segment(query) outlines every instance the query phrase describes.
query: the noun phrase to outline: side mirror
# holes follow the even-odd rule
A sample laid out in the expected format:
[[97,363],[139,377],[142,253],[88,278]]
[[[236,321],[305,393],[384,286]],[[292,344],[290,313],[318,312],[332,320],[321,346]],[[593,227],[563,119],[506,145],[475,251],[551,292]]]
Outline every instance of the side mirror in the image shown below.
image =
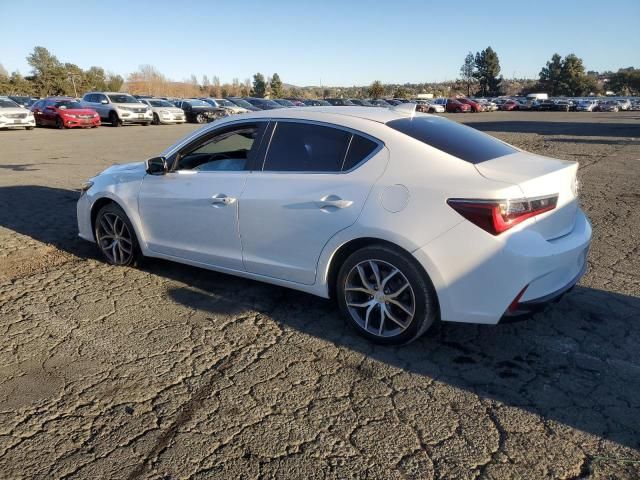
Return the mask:
[[151,175],[165,175],[168,169],[165,157],[154,157],[146,161],[146,172]]
[[99,102],[102,104],[108,104],[108,100],[104,99]]

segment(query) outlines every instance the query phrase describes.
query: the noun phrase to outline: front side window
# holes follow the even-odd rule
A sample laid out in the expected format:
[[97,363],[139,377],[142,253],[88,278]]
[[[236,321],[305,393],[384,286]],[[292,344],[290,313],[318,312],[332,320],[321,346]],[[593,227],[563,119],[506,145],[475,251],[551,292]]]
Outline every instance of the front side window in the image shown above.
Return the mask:
[[255,141],[258,137],[259,125],[243,125],[223,130],[188,150],[178,155],[177,160],[176,170],[215,171],[242,171],[246,169],[252,151],[257,146]]
[[136,98],[130,95],[122,94],[110,94],[109,97],[112,103],[141,103]]

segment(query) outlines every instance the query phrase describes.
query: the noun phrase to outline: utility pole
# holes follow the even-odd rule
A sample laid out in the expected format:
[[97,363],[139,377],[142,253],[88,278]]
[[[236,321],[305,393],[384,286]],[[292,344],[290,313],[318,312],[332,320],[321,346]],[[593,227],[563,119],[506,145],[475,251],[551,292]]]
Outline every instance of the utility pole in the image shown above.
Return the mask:
[[76,86],[75,82],[75,78],[76,76],[80,76],[79,74],[69,73],[68,72],[68,76],[71,79],[74,90],[74,97],[77,98],[78,98]]

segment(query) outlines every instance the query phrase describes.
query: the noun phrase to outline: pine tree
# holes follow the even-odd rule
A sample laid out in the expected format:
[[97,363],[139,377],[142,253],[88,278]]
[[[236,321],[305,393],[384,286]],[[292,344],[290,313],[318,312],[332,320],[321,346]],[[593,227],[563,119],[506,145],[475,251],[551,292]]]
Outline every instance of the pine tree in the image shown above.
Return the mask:
[[283,93],[283,85],[281,80],[278,74],[274,73],[271,79],[270,83],[271,93],[271,97],[278,98],[282,97]]
[[264,76],[260,73],[256,73],[253,77],[253,87],[251,91],[252,96],[260,98],[264,98],[266,91],[266,82]]

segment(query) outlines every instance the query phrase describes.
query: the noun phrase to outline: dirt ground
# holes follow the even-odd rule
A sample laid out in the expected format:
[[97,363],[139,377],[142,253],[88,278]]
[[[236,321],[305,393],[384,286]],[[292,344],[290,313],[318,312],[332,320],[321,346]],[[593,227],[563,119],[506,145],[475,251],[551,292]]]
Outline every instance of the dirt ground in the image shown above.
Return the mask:
[[412,345],[396,348],[373,346],[345,325],[333,303],[301,293],[163,261],[148,261],[139,269],[110,267],[99,258],[95,246],[78,239],[74,208],[81,182],[110,165],[152,157],[196,126],[138,126],[69,131],[0,131],[0,478],[98,478],[121,479],[148,478],[347,478],[640,479],[640,120],[638,113],[559,113],[499,112],[452,116],[532,152],[580,161],[581,203],[593,223],[594,235],[587,276],[563,300],[525,322],[492,326],[443,324]]

